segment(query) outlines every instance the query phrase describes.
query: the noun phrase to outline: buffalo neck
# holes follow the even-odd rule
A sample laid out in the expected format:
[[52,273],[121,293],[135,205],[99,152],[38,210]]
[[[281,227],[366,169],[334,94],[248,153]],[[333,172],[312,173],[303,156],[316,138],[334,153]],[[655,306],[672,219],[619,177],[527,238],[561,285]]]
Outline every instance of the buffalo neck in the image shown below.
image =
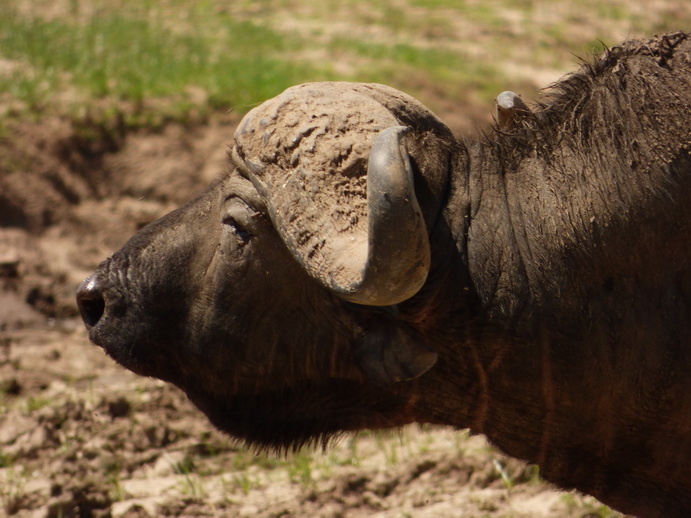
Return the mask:
[[[578,178],[568,178],[563,171],[574,170],[574,149],[560,148],[557,156],[527,155],[506,165],[501,148],[486,140],[470,146],[468,171],[455,176],[444,217],[433,233],[432,247],[438,256],[431,275],[437,285],[426,307],[435,309],[421,323],[440,355],[435,369],[418,381],[420,420],[451,425],[484,434],[507,453],[539,465],[543,477],[563,487],[581,489],[625,510],[637,500],[640,487],[651,482],[662,489],[648,492],[649,503],[635,505],[665,506],[670,484],[681,494],[691,477],[691,468],[676,461],[691,451],[691,431],[682,410],[691,404],[691,383],[682,370],[689,360],[691,282],[688,266],[678,261],[691,256],[687,237],[691,232],[685,212],[691,201],[687,187],[671,201],[648,185],[653,177],[688,172],[689,158],[680,151],[677,158],[653,166],[640,178],[614,179],[597,169],[601,164],[583,164]],[[667,464],[677,477],[672,482],[659,480],[658,463]],[[670,402],[687,401],[675,411]]]

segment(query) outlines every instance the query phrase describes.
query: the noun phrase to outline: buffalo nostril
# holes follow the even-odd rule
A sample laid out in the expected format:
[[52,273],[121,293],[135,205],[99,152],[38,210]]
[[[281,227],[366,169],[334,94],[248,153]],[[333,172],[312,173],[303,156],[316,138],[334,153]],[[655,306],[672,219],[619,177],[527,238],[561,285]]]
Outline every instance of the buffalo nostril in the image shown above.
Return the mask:
[[105,302],[101,287],[94,274],[91,276],[84,280],[77,290],[77,302],[80,313],[87,328],[95,326],[103,315],[105,308]]

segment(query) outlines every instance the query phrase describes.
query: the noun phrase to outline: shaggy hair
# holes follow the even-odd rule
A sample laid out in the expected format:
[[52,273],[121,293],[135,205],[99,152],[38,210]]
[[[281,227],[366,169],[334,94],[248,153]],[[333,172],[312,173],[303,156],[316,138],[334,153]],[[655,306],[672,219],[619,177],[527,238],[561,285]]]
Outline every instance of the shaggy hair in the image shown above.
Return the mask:
[[[494,141],[494,147],[506,171],[512,169],[521,158],[531,154],[546,158],[563,144],[589,154],[598,149],[604,140],[610,147],[609,153],[630,151],[630,159],[636,162],[642,157],[652,157],[661,151],[654,142],[646,143],[637,140],[640,135],[653,135],[649,125],[670,134],[670,142],[683,142],[688,129],[688,115],[691,111],[691,69],[688,62],[673,64],[677,60],[689,60],[688,53],[676,53],[677,49],[691,42],[691,35],[684,32],[678,32],[644,40],[634,40],[606,50],[589,62],[584,62],[579,70],[548,87],[532,113],[518,114],[515,130],[508,134],[496,129],[499,135]],[[680,152],[669,149],[670,154]],[[685,89],[680,81],[688,85]],[[687,114],[676,118],[676,114]],[[666,160],[675,158],[667,155]]]

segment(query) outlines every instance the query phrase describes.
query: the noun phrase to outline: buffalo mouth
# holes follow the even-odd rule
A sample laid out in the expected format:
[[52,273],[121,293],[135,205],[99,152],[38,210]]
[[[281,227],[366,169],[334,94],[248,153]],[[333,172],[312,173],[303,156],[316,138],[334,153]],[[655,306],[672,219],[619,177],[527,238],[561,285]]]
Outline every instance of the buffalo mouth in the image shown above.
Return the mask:
[[101,327],[96,327],[89,330],[88,335],[90,341],[104,350],[107,355],[117,363],[123,367],[139,375],[160,378],[162,379],[159,370],[155,366],[162,362],[157,362],[152,358],[147,355],[142,354],[142,349],[136,341],[119,340],[115,341],[107,333],[103,333]]

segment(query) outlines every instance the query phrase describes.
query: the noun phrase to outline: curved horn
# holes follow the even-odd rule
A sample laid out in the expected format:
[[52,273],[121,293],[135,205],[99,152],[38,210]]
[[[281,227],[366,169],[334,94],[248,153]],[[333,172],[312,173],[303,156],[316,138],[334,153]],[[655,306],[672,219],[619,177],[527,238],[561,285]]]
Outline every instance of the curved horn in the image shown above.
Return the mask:
[[412,120],[417,124],[429,115],[423,108],[411,111],[414,101],[394,91],[379,91],[384,87],[343,83],[317,83],[297,86],[255,108],[246,115],[235,134],[231,158],[240,173],[249,179],[264,199],[274,227],[295,259],[311,277],[344,299],[364,305],[394,305],[413,296],[424,284],[431,263],[426,226],[415,193],[412,168],[405,142],[406,128],[385,104],[398,103],[406,108],[398,111],[419,115]]
[[[409,128],[398,126],[383,130],[373,144],[369,157],[367,179],[368,227],[366,260],[361,267],[360,279],[348,286],[332,285],[332,289],[342,298],[359,304],[380,306],[396,304],[413,296],[424,285],[430,266],[430,250],[424,219],[415,195],[412,169],[404,140]],[[348,258],[344,257],[340,261],[346,267]]]

